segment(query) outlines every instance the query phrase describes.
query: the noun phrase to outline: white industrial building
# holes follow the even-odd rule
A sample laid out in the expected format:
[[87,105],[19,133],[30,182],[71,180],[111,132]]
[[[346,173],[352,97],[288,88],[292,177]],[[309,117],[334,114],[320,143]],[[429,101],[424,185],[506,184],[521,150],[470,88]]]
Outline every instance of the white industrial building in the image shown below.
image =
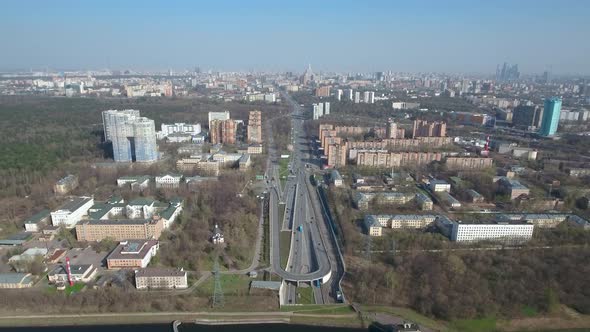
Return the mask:
[[81,219],[85,215],[86,215],[91,206],[94,205],[94,199],[91,197],[76,197],[70,199],[56,210],[50,213],[53,226],[59,226],[63,225],[68,228],[73,228]]

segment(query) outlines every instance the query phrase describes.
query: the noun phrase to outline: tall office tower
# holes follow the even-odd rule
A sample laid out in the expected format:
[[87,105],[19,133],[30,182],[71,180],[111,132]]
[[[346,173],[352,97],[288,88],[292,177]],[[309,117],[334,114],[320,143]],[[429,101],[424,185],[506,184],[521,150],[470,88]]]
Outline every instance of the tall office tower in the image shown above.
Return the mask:
[[343,93],[343,90],[341,89],[337,89],[335,96],[338,101],[341,101]]
[[562,101],[562,99],[558,97],[552,97],[544,100],[544,107],[541,125],[540,129],[539,134],[543,136],[552,136],[556,133],[560,117]]
[[415,120],[413,124],[413,131],[412,136],[413,138],[422,137],[446,137],[446,122],[435,122],[429,123],[425,120]]
[[211,127],[211,122],[214,120],[229,120],[230,118],[230,113],[229,111],[226,111],[222,112],[209,112],[208,115],[208,123],[210,129]]
[[541,122],[543,114],[543,109],[538,106],[530,105],[532,106],[524,105],[520,105],[515,107],[513,111],[512,122],[515,126],[527,130],[532,130],[540,127]]
[[354,97],[354,103],[360,103],[360,92],[358,91],[356,91]]
[[324,105],[323,115],[329,115],[330,113],[330,104],[329,102],[325,102]]
[[251,111],[249,114],[249,118],[247,130],[247,137],[248,143],[262,143],[262,134],[261,111]]
[[105,141],[111,141],[113,148],[113,154],[115,162],[149,162],[156,161],[159,155],[156,140],[155,124],[153,120],[140,116],[139,110],[125,110],[121,111],[113,110],[108,110],[102,112]]
[[215,119],[211,121],[210,132],[210,139],[212,144],[217,144],[221,143],[228,144],[236,144],[236,131],[237,125],[236,121],[231,119],[223,120],[219,120]]

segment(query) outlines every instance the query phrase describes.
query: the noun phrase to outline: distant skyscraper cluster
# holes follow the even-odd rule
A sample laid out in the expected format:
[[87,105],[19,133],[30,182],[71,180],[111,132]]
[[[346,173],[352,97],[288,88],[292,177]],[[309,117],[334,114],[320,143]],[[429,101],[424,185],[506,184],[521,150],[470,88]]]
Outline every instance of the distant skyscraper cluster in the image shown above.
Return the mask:
[[159,155],[156,142],[156,135],[155,124],[153,120],[140,116],[140,110],[125,110],[121,111],[113,110],[102,111],[105,140],[112,142],[114,160],[117,162],[152,162],[157,160]]
[[496,70],[496,80],[499,81],[507,81],[516,80],[520,78],[520,73],[517,64],[511,65],[505,62],[502,67],[501,69],[499,64]]

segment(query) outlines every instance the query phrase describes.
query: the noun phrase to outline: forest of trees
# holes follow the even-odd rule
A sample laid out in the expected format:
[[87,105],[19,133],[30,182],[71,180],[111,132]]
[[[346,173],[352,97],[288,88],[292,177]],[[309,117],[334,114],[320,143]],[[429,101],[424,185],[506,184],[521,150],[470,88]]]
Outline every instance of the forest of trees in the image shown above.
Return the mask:
[[412,253],[380,256],[381,263],[363,261],[355,259],[353,264],[349,264],[345,282],[347,293],[353,300],[363,303],[402,306],[408,306],[426,315],[447,320],[462,318],[477,318],[494,316],[513,317],[522,316],[522,308],[529,307],[540,313],[552,313],[561,303],[585,314],[590,313],[590,303],[587,299],[590,295],[590,250],[585,247],[581,249],[567,248],[559,248],[548,250],[524,250],[451,253]]

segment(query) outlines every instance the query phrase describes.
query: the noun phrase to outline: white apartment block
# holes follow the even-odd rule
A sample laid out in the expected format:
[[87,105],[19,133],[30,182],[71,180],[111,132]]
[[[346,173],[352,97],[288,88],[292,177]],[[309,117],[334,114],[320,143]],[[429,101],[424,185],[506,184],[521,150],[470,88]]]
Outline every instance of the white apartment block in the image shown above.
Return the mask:
[[201,125],[198,123],[193,124],[183,123],[163,124],[161,126],[161,131],[157,133],[158,139],[162,139],[174,133],[181,133],[185,134],[196,135],[201,133]]
[[150,268],[143,268],[145,269],[136,270],[135,273],[136,289],[183,289],[188,288],[187,272],[182,269]]
[[51,217],[51,221],[53,226],[59,226],[63,225],[68,228],[72,228],[75,226],[94,204],[94,199],[91,197],[77,197],[70,199],[59,208],[56,210],[50,213]]
[[155,184],[156,188],[179,188],[180,184],[181,181],[183,176],[178,174],[166,174],[164,175],[155,177]]
[[489,224],[465,224],[453,222],[450,239],[457,242],[491,241],[512,242],[524,242],[529,240],[532,238],[534,226],[533,224],[520,223],[516,224],[503,223]]

